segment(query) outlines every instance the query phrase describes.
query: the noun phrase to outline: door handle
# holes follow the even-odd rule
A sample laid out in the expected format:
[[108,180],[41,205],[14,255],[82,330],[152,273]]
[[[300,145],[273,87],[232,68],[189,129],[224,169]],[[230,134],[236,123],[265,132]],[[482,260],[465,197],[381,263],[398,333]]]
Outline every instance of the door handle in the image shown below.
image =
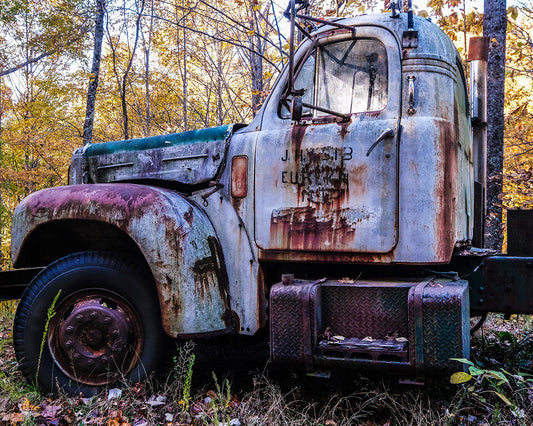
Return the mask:
[[390,128],[387,128],[387,129],[383,131],[369,149],[366,154],[366,156],[369,156],[370,154],[378,144],[382,141],[387,138],[393,137],[394,135],[394,130]]

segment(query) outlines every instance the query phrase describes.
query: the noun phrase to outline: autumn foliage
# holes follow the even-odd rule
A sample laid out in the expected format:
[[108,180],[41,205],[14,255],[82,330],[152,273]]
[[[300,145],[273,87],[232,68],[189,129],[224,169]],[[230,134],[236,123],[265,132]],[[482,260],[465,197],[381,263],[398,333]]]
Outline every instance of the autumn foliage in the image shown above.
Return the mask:
[[[282,15],[285,5],[265,0],[227,0],[216,2],[205,0],[115,0],[103,2],[105,17],[98,83],[95,99],[93,142],[132,138],[236,122],[248,122],[268,94],[271,86],[287,58],[287,26]],[[91,71],[94,43],[94,21],[102,1],[64,0],[0,0],[0,231],[2,247],[2,267],[9,267],[9,234],[11,216],[18,202],[29,193],[42,188],[67,184],[67,171],[72,151],[82,145],[89,83],[97,77]],[[508,7],[508,29],[507,44],[504,189],[500,197],[505,208],[531,208],[533,201],[533,112],[531,104],[533,80],[532,2]],[[461,54],[466,57],[466,38],[482,32],[482,12],[470,6],[470,1],[446,0],[429,0],[426,8],[417,8],[415,12],[432,18],[456,43]],[[311,2],[310,12],[318,16],[341,16],[382,11],[383,3],[375,0],[348,0],[339,2]]]

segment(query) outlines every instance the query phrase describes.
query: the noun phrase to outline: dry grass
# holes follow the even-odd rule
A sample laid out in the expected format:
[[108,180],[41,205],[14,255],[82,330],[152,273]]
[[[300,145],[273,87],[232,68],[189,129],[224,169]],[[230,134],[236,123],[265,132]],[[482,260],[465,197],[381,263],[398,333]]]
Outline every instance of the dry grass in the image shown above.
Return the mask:
[[[16,305],[10,302],[0,305],[0,424],[52,425],[103,424],[111,426],[142,425],[318,425],[495,425],[500,424],[523,425],[533,424],[533,384],[525,373],[531,366],[533,351],[530,335],[533,324],[529,317],[519,317],[505,322],[501,316],[491,316],[484,327],[473,338],[473,358],[478,374],[465,384],[452,386],[447,379],[421,387],[400,386],[386,377],[371,379],[359,376],[346,377],[342,380],[311,379],[296,375],[287,370],[279,372],[264,365],[264,359],[255,364],[244,365],[242,359],[254,357],[240,341],[215,350],[190,343],[182,344],[173,360],[172,367],[163,377],[152,378],[143,384],[122,384],[118,397],[110,398],[114,391],[109,390],[93,398],[42,395],[26,383],[17,369],[11,342],[11,326]],[[493,370],[505,378],[504,382],[491,376]],[[220,355],[230,350],[230,355]]]

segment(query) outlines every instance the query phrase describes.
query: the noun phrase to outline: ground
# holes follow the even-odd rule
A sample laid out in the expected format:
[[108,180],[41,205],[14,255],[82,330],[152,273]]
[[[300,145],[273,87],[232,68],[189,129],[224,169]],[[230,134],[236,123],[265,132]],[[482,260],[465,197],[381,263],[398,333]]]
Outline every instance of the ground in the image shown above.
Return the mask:
[[142,384],[120,384],[90,399],[63,395],[44,395],[24,380],[18,370],[11,339],[11,330],[16,302],[2,302],[0,312],[0,424],[48,425],[103,424],[110,426],[143,425],[303,425],[475,425],[510,424],[525,425],[533,423],[533,379],[527,374],[532,371],[533,346],[530,336],[533,325],[532,319],[526,316],[507,319],[493,314],[472,338],[472,363],[467,365],[469,373],[458,373],[451,378],[458,384],[450,383],[450,377],[429,381],[423,386],[400,385],[394,377],[371,377],[344,373],[332,379],[308,378],[296,371],[270,366],[266,339],[259,338],[252,342],[237,338],[222,338],[207,342],[180,342],[165,373]]

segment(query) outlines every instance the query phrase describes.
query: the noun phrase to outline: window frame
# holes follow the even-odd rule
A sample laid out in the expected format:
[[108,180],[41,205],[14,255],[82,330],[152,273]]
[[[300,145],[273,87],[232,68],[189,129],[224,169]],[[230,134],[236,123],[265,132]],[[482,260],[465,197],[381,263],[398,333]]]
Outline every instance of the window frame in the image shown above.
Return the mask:
[[[315,57],[313,81],[313,106],[321,106],[316,103],[318,88],[317,80],[319,69],[318,60],[319,52],[317,51],[323,47],[339,43],[344,43],[349,41],[370,40],[381,45],[386,58],[386,63],[387,75],[385,85],[387,92],[387,100],[380,109],[371,109],[353,112],[337,111],[340,115],[345,115],[349,116],[372,113],[373,114],[379,113],[387,109],[389,103],[390,75],[390,69],[389,52],[386,44],[376,36],[371,35],[354,37],[352,33],[348,34],[345,32],[337,35],[333,41],[330,36],[325,40],[320,40],[327,37],[316,38],[312,40],[310,45],[295,67],[294,80],[296,82],[306,62],[313,56]],[[291,120],[290,109],[289,105],[292,97],[288,92],[290,83],[286,81],[278,105],[278,117],[283,120]],[[304,123],[309,122],[318,123],[322,122],[343,121],[341,117],[332,114],[316,115],[321,112],[316,109],[310,108],[312,111],[312,115],[302,115],[300,122]],[[331,34],[326,35],[331,36]]]

